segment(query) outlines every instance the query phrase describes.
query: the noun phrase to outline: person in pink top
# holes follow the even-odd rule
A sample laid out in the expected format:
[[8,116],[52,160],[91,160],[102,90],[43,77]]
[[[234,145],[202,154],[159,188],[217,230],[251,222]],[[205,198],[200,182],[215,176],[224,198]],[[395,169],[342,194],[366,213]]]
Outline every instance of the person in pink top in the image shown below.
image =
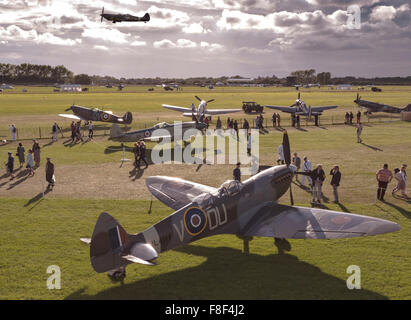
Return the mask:
[[378,184],[377,198],[381,201],[384,201],[384,196],[389,182],[392,180],[393,176],[392,172],[388,169],[388,164],[384,164],[382,169],[378,170],[376,174],[376,177]]

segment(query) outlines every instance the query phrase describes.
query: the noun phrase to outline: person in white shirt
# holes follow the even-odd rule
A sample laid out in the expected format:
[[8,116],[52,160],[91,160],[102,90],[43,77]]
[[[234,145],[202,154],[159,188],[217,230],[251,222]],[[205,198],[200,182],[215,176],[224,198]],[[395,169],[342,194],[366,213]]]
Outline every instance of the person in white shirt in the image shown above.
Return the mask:
[[279,157],[277,161],[277,164],[283,164],[285,163],[284,158],[283,146],[281,143],[278,148],[278,151]]
[[13,123],[10,127],[11,134],[12,140],[13,141],[17,140],[16,139],[16,135],[17,129]]
[[401,190],[401,195],[407,198],[408,198],[405,191],[406,191],[406,165],[402,165],[400,171],[396,171],[397,169],[395,170],[394,178],[398,181],[397,185],[392,192],[392,196],[393,195],[398,191]]
[[93,126],[92,121],[90,121],[88,122],[89,136],[88,134],[89,139],[92,139],[93,137]]
[[[311,163],[305,155],[303,159],[302,171],[304,172],[308,172],[312,171],[312,165]],[[312,181],[311,177],[303,175],[302,176],[301,185],[304,186],[305,184],[305,179],[307,178],[309,185],[312,186]]]

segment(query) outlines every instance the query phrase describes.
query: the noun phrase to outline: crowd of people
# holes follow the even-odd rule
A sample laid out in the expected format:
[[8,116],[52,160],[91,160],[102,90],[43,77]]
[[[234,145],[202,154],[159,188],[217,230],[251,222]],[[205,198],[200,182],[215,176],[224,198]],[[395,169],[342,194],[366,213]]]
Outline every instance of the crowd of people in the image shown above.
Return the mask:
[[141,141],[136,142],[133,149],[134,156],[135,158],[134,165],[139,171],[140,169],[141,162],[144,162],[145,166],[145,170],[148,166],[148,163],[146,159],[146,146],[143,140],[139,140]]

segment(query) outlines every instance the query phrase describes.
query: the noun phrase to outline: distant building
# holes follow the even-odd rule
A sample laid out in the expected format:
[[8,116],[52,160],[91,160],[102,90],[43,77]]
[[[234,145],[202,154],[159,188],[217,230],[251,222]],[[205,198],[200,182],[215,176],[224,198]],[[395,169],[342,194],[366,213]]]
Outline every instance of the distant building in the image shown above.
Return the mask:
[[63,84],[61,85],[60,86],[60,92],[81,92],[82,90],[81,85],[77,84]]
[[336,86],[336,90],[352,90],[352,85],[350,84],[340,84]]
[[229,78],[231,79],[227,79],[227,84],[231,86],[249,86],[254,85],[253,80],[255,79],[249,78]]
[[0,85],[0,89],[13,89],[14,87],[10,85],[8,85],[4,83]]

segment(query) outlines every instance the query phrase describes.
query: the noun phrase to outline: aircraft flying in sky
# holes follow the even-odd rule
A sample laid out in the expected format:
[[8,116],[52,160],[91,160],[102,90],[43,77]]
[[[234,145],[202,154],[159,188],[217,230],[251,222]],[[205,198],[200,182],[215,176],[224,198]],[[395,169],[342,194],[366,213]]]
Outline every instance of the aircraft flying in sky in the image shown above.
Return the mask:
[[104,6],[100,15],[101,17],[101,23],[103,20],[103,18],[107,20],[112,21],[112,23],[121,22],[146,22],[150,21],[150,17],[149,13],[146,13],[143,17],[139,17],[128,14],[110,14],[104,13]]
[[59,116],[67,118],[76,120],[93,121],[98,121],[114,123],[127,124],[132,124],[132,113],[127,111],[123,117],[115,115],[110,111],[103,111],[99,109],[95,108],[88,108],[80,106],[73,105],[64,111],[72,110],[74,114],[59,114]]
[[[164,122],[157,124],[154,127],[134,131],[126,132],[114,124],[111,128],[110,133],[110,140],[125,142],[135,142],[140,140],[151,141],[157,141],[160,139],[169,138],[174,141],[174,136],[176,132],[176,127],[180,125],[180,132],[182,136],[189,129],[195,129],[202,130],[206,128],[206,124],[204,123],[192,121],[193,122],[185,122],[173,124],[169,124]],[[164,129],[160,131],[159,129]]]
[[278,204],[278,200],[290,189],[290,195],[292,200],[290,185],[294,175],[299,173],[295,166],[291,164],[291,153],[287,132],[283,137],[283,147],[286,164],[272,167],[262,171],[241,183],[237,181],[228,181],[216,188],[172,177],[156,176],[146,178],[146,184],[151,193],[164,204],[176,211],[142,232],[135,234],[128,234],[125,230],[112,216],[104,212],[99,216],[91,238],[81,238],[83,242],[90,244],[90,254],[91,264],[96,272],[107,272],[117,279],[125,277],[125,267],[131,263],[139,263],[149,265],[155,265],[154,261],[160,253],[179,247],[203,238],[221,234],[278,238],[307,239],[322,239],[345,238],[376,235],[400,230],[400,226],[393,222],[373,217],[316,208],[294,206],[291,200],[291,206]]
[[410,104],[403,108],[399,108],[379,103],[365,100],[361,100],[361,98],[357,92],[357,97],[354,101],[359,107],[364,108],[367,110],[364,114],[370,114],[374,112],[398,113],[399,113],[403,111],[411,111],[411,104]]
[[207,109],[207,105],[216,99],[212,99],[207,101],[203,100],[197,96],[194,97],[200,102],[197,109],[195,107],[193,103],[190,108],[188,108],[170,105],[165,104],[161,105],[165,108],[170,109],[176,111],[183,112],[183,115],[187,117],[191,117],[195,116],[196,118],[201,120],[205,117],[210,117],[213,115],[227,114],[242,111],[242,109]]
[[277,110],[284,112],[302,116],[305,116],[311,118],[311,116],[313,116],[317,117],[321,115],[323,111],[336,108],[339,107],[335,105],[327,106],[309,106],[307,107],[306,103],[302,100],[300,98],[300,93],[298,93],[298,98],[295,103],[290,106],[280,106],[266,105],[265,107]]

